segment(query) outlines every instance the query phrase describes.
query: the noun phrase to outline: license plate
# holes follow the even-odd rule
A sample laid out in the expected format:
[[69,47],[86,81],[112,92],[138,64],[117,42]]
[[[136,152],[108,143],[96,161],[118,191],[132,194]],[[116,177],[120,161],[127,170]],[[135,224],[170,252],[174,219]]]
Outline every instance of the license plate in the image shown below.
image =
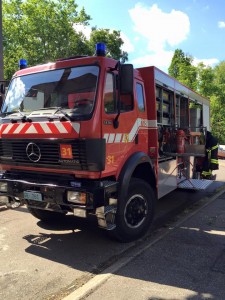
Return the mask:
[[42,194],[37,192],[31,191],[24,191],[24,199],[28,200],[41,201],[42,201]]

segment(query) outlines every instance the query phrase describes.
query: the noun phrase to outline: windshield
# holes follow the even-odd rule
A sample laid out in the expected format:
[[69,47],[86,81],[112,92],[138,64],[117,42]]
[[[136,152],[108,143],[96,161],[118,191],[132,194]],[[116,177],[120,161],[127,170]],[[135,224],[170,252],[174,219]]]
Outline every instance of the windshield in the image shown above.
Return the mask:
[[35,115],[52,108],[61,108],[74,115],[88,115],[92,112],[97,88],[97,83],[99,70],[99,66],[81,66],[83,67],[78,67],[62,69],[44,72],[16,77],[11,81],[4,103],[2,111],[4,113],[10,113],[17,112],[25,114],[35,111]]

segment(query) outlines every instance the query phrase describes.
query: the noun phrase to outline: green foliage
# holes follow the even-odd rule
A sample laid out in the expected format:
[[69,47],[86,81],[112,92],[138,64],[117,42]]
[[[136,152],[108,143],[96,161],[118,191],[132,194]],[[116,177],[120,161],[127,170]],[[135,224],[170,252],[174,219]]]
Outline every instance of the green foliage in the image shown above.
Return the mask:
[[214,80],[214,71],[212,67],[208,66],[205,66],[202,62],[198,64],[197,69],[197,86],[196,90],[202,95],[209,98],[210,97],[216,92],[216,88]]
[[189,108],[197,109],[201,109],[201,105],[194,102],[190,102],[189,104]]
[[195,66],[189,65],[181,64],[180,69],[180,73],[178,77],[177,78],[178,80],[190,88],[194,90],[196,90],[197,86],[197,71]]
[[[174,53],[170,66],[168,70],[169,74],[184,84],[196,91],[202,95],[211,99],[210,106],[210,111],[211,129],[213,134],[217,137],[220,144],[225,144],[225,61],[223,61],[214,68],[204,65],[203,62],[200,63],[196,66],[193,65],[193,59],[191,56],[187,55],[181,50],[177,48]],[[190,108],[197,108],[196,103],[191,103]]]
[[182,69],[185,69],[185,67],[188,67],[192,65],[192,61],[193,61],[192,57],[186,54],[180,49],[176,49],[173,56],[171,63],[168,69],[168,71],[169,75],[175,78],[177,78],[180,76],[181,76]]
[[23,1],[21,0],[13,0],[9,1],[3,1],[3,40],[4,62],[6,72],[5,76],[8,80],[14,71],[18,69],[17,63],[20,58],[26,58],[31,66],[42,62],[46,62],[64,56],[70,55],[77,52],[79,48],[85,49],[85,38],[73,30],[73,24],[79,22],[86,22],[91,18],[82,10],[79,15],[77,12],[77,6],[73,0],[66,1],[32,0]]
[[192,65],[193,59],[190,55],[185,54],[181,49],[176,49],[173,56],[170,66],[169,65],[168,71],[169,75],[175,78],[187,86],[195,90],[197,86],[197,72],[196,68]]
[[215,84],[214,94],[211,98],[211,120],[212,130],[215,135],[218,139],[220,144],[225,144],[225,61],[221,61],[214,69],[214,86]]
[[90,48],[93,49],[95,48],[95,44],[99,42],[104,42],[107,46],[107,56],[119,60],[123,60],[124,63],[127,59],[128,61],[128,56],[126,52],[122,52],[121,49],[122,44],[123,46],[123,41],[120,36],[120,31],[116,31],[116,30],[111,31],[108,29],[101,29],[93,28],[91,33],[90,40]]
[[87,15],[83,7],[79,12],[75,0],[2,0],[3,18],[3,44],[5,79],[9,80],[15,71],[18,70],[18,63],[19,59],[23,58],[27,59],[29,66],[56,60],[57,58],[74,56],[75,55],[94,55],[94,42],[100,42],[100,38],[107,42],[107,47],[111,56],[117,59],[123,58],[123,54],[120,49],[123,42],[120,36],[120,31],[114,31],[111,33],[108,29],[97,30],[93,30],[90,41],[80,32],[76,32],[74,28],[74,24],[80,24],[87,25],[91,17]]
[[225,103],[224,99],[223,99],[215,95],[211,97],[211,107],[210,105],[211,111],[211,121],[212,133],[217,137],[220,144],[225,144]]
[[223,101],[225,101],[225,61],[220,62],[217,66],[216,66],[214,70],[215,74],[215,81],[216,89],[215,94]]

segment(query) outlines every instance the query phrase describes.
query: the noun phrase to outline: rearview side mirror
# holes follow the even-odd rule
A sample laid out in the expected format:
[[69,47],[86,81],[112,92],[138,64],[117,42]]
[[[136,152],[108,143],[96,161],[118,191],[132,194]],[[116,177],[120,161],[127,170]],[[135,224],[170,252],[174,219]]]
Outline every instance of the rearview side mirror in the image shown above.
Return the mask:
[[2,110],[3,98],[1,94],[0,97],[0,113]]
[[5,85],[2,83],[0,86],[0,92],[3,94],[5,94]]
[[134,73],[133,65],[131,64],[121,64],[120,67],[119,71],[120,83],[120,94],[133,94]]

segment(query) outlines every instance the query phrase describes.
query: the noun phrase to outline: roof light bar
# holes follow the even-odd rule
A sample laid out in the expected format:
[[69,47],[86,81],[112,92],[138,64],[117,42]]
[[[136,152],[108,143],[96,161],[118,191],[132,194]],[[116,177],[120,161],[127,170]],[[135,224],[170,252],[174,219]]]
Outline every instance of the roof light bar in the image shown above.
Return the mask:
[[97,43],[96,46],[96,55],[99,56],[106,56],[106,46],[105,44],[100,42],[101,43]]
[[20,59],[19,62],[19,66],[20,70],[27,68],[27,63],[26,59]]

